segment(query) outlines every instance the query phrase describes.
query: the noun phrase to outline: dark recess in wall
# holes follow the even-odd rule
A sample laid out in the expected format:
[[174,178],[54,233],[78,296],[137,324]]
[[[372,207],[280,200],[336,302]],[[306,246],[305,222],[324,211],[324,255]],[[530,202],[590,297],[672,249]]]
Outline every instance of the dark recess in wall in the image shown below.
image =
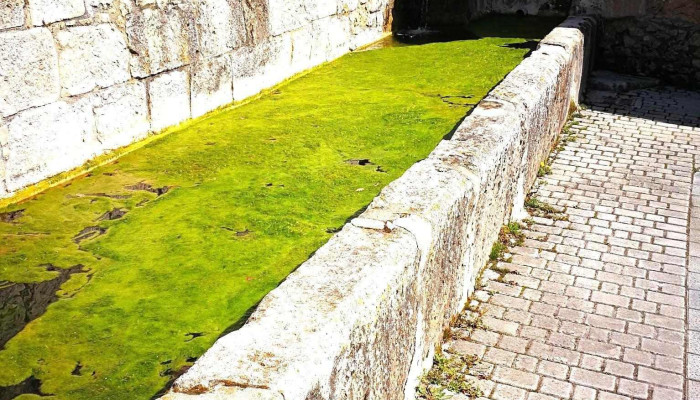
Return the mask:
[[393,13],[394,17],[394,23],[392,27],[394,31],[424,27],[436,28],[447,27],[458,27],[466,25],[472,20],[488,14],[495,13],[525,15],[558,16],[567,17],[572,4],[572,0],[396,0]]
[[394,16],[394,23],[392,27],[394,31],[424,27],[464,26],[478,14],[478,6],[479,0],[396,0],[393,12]]
[[700,24],[682,20],[677,18],[653,17],[629,17],[605,20],[601,38],[598,42],[598,54],[596,66],[600,69],[606,69],[626,74],[653,77],[675,86],[689,88],[700,88]]

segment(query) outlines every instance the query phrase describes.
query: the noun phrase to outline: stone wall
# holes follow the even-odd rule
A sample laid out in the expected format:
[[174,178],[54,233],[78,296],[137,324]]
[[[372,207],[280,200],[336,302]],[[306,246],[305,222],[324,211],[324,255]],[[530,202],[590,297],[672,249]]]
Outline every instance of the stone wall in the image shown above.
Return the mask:
[[696,0],[574,0],[573,5],[573,12],[579,14],[596,14],[607,19],[629,17],[646,17],[665,18],[679,20],[684,20],[688,22],[700,23],[700,1]]
[[8,196],[26,186],[78,166],[100,154],[124,146],[186,119],[200,116],[213,109],[250,96],[295,74],[380,38],[390,21],[391,0],[3,0],[0,10],[0,178],[0,198]]
[[573,11],[577,13],[594,13],[604,17],[603,36],[599,42],[598,67],[634,75],[654,77],[678,86],[700,88],[700,0],[576,0]]
[[517,213],[534,181],[541,161],[545,159],[565,122],[572,104],[578,102],[582,82],[588,71],[596,21],[586,18],[571,18],[545,38],[535,52],[505,78],[467,117],[449,140],[443,140],[428,158],[414,165],[404,175],[383,189],[361,216],[355,218],[263,300],[243,328],[219,339],[174,386],[163,400],[209,399],[310,400],[332,399],[413,400],[419,376],[431,362],[434,350],[451,318],[462,309],[503,223]]
[[667,83],[686,88],[700,88],[700,25],[681,20],[644,17],[646,18],[625,18],[606,20],[599,48],[598,61],[599,68],[628,74],[658,78]]

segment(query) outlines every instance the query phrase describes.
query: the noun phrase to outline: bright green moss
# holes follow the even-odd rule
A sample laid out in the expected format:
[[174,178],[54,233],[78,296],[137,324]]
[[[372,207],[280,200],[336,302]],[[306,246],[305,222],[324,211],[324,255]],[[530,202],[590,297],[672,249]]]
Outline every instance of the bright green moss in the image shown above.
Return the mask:
[[[6,344],[0,355],[0,386],[15,384],[32,375],[42,380],[42,391],[63,399],[144,399],[154,395],[169,381],[168,370],[177,370],[188,363],[187,358],[200,356],[219,336],[245,316],[246,312],[328,239],[333,232],[415,162],[425,157],[468,111],[468,107],[443,101],[443,96],[471,96],[475,104],[522,59],[529,49],[502,46],[544,36],[554,21],[508,19],[481,23],[476,30],[507,25],[510,37],[392,48],[351,54],[287,84],[260,99],[237,108],[215,112],[61,187],[50,189],[32,199],[0,211],[26,210],[14,223],[0,223],[0,280],[15,282],[42,282],[59,274],[45,271],[47,263],[64,269],[81,263],[89,272],[75,272],[58,293],[62,297]],[[107,229],[102,236],[76,243],[73,237],[91,225]],[[126,189],[140,182],[172,188],[162,196],[147,191]],[[127,212],[122,218],[111,221],[97,220],[105,213],[116,208]],[[345,162],[350,159],[369,159],[373,164],[362,166]],[[82,367],[78,375],[72,374],[78,361]],[[187,333],[204,333],[193,340]],[[112,199],[102,194],[128,196]]]

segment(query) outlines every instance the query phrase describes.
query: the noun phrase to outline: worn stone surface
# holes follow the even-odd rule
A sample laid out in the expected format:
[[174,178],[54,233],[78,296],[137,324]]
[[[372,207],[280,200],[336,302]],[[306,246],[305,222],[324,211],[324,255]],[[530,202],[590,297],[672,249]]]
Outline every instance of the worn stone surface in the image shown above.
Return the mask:
[[0,29],[4,29],[22,26],[25,20],[24,9],[25,2],[22,0],[6,0],[0,6]]
[[227,104],[233,101],[233,86],[231,66],[231,61],[229,56],[223,56],[194,64],[192,68],[191,88],[192,110],[192,117],[198,117],[216,108]]
[[239,49],[233,53],[231,66],[234,83],[233,88],[235,100],[240,100],[258,93],[263,89],[283,80],[293,74],[292,70],[288,69],[292,50],[291,35],[286,34],[263,41],[254,47],[245,46]]
[[148,108],[145,82],[136,81],[114,86],[96,93],[93,98],[96,133],[96,138],[99,143],[99,153],[127,145],[146,136],[150,128],[150,123],[148,117]]
[[197,14],[197,18],[195,23],[200,53],[204,57],[215,57],[231,51],[239,47],[246,40],[246,32],[242,5],[240,0],[200,0],[198,4]]
[[75,95],[85,93],[97,88],[103,88],[124,82],[130,78],[129,69],[129,55],[123,35],[113,26],[104,23],[96,26],[75,27],[60,31],[56,35],[56,41],[59,47],[59,68],[63,95]]
[[0,68],[4,77],[0,82],[0,115],[5,116],[10,115],[24,109],[43,105],[58,99],[60,89],[59,85],[57,55],[50,32],[44,28],[37,28],[24,31],[12,31],[0,33]]
[[[482,315],[483,328],[455,328],[443,348],[446,354],[476,355],[480,360],[473,369],[473,383],[483,391],[483,399],[692,399],[697,386],[697,338],[692,329],[700,330],[700,322],[690,317],[698,304],[692,302],[700,275],[693,273],[693,242],[700,234],[693,229],[694,202],[691,210],[691,175],[700,155],[700,115],[692,111],[700,104],[700,94],[674,89],[652,89],[616,94],[622,101],[590,105],[570,128],[577,140],[567,142],[554,161],[551,173],[542,178],[532,196],[561,210],[564,217],[533,217],[533,223],[524,230],[524,243],[509,250],[511,258],[486,273],[471,302],[470,312]],[[686,289],[691,303],[686,304]]]
[[338,1],[316,0],[268,0],[269,20],[270,33],[275,36],[307,25],[313,21],[335,14],[338,10]]
[[9,129],[4,123],[0,123],[0,197],[6,195],[10,192],[7,186],[7,179],[6,172],[8,149],[9,133]]
[[131,64],[132,74],[137,77],[144,77],[188,64],[192,58],[196,41],[196,35],[194,27],[194,16],[195,12],[191,4],[184,3],[170,4],[164,8],[147,8],[130,14],[126,23],[128,46],[132,53]]
[[[418,378],[432,360],[434,347],[452,316],[460,310],[471,291],[478,269],[484,263],[502,224],[509,218],[516,196],[554,139],[551,130],[562,125],[572,93],[572,71],[583,71],[582,60],[561,47],[559,54],[539,50],[504,80],[500,99],[495,91],[483,100],[449,140],[443,141],[427,159],[418,163],[381,191],[361,216],[353,220],[275,290],[268,294],[243,328],[220,339],[186,374],[179,378],[164,399],[215,398],[247,399],[254,395],[272,399],[413,399]],[[530,76],[545,67],[545,78],[526,94],[518,95],[507,88],[531,85]],[[231,392],[231,387],[258,388]]]
[[84,0],[28,0],[28,6],[32,23],[35,27],[59,21],[82,16],[85,12],[85,4]]
[[[352,392],[371,393],[372,398],[399,398],[387,388],[368,386],[376,374],[386,374],[383,378],[394,383],[395,390],[409,372],[406,362],[417,314],[417,287],[415,279],[420,263],[420,252],[412,234],[399,228],[389,232],[364,229],[348,225],[262,301],[248,323],[240,330],[220,339],[176,385],[166,399],[187,398],[186,394],[210,393],[217,394],[229,387],[265,387],[271,399],[302,399],[311,396],[326,398],[334,396],[334,392],[348,389]],[[351,382],[344,377],[351,369],[356,375],[356,381]],[[314,293],[315,302],[308,303],[309,293]],[[353,343],[372,343],[358,349]],[[381,368],[390,363],[391,369]],[[325,322],[319,325],[319,316]]]
[[6,161],[5,170],[7,187],[10,192],[29,184],[78,166],[92,155],[88,143],[93,134],[92,128],[95,124],[92,109],[87,102],[68,103],[62,101],[39,107],[30,109],[17,114],[8,124],[7,143],[3,147],[3,157]]
[[158,75],[150,81],[148,85],[149,99],[149,105],[152,127],[153,131],[158,131],[170,126],[177,124],[191,117],[190,100],[190,82],[189,75],[187,70],[177,70]]

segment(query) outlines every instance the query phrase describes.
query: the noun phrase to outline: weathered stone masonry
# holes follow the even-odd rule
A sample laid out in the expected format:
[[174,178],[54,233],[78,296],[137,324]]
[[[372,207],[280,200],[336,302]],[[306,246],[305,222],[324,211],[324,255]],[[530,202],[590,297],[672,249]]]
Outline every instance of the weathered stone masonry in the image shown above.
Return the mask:
[[665,82],[682,87],[700,88],[700,0],[576,0],[573,12],[580,13],[594,13],[600,15],[605,19],[601,30],[603,34],[599,42],[598,67],[624,73],[658,78]]
[[147,135],[234,101],[246,98],[295,74],[380,38],[390,21],[391,0],[4,0],[0,6],[0,199],[26,186],[73,168],[98,155],[141,139]]
[[205,399],[315,400],[324,399],[413,399],[418,378],[429,364],[444,329],[464,305],[503,223],[515,212],[535,180],[540,161],[544,160],[567,118],[571,105],[578,102],[582,79],[587,73],[596,22],[587,18],[571,18],[545,38],[538,49],[499,84],[460,125],[451,139],[443,141],[426,160],[419,162],[383,190],[362,215],[352,221],[265,298],[243,328],[223,337],[181,377],[164,400]]

